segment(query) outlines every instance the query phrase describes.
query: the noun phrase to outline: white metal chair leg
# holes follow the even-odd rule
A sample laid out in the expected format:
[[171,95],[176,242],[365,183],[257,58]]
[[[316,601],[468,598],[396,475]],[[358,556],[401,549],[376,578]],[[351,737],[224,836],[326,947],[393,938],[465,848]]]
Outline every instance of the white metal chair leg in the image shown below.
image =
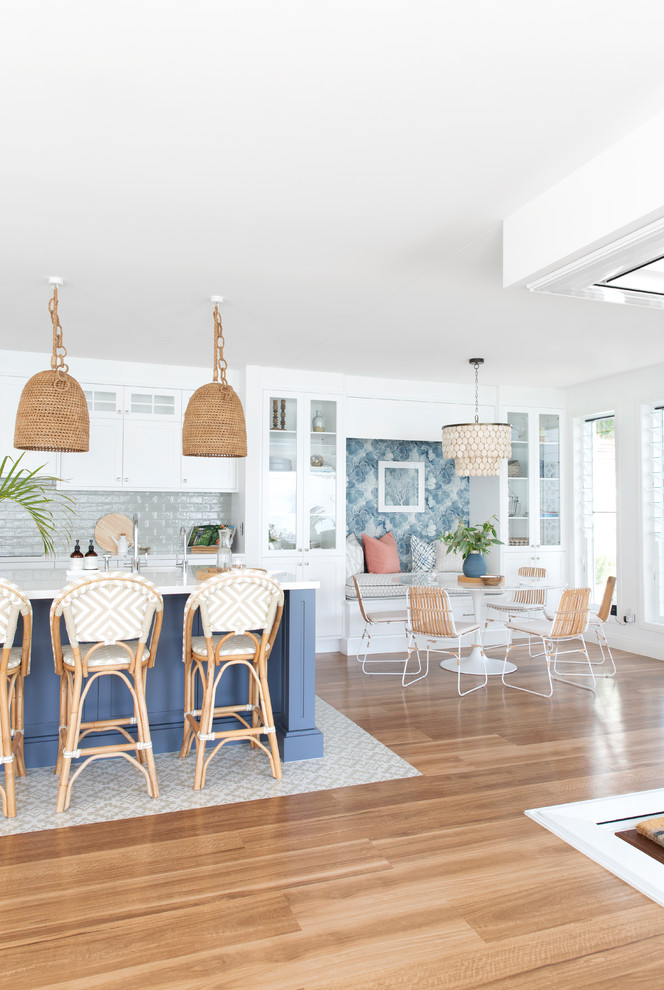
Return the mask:
[[588,673],[580,671],[570,671],[571,676],[579,678],[588,678],[592,679],[592,686],[579,683],[566,677],[561,676],[562,672],[558,670],[558,663],[569,665],[582,663],[581,659],[577,661],[569,660],[559,660],[560,652],[557,645],[554,655],[553,672],[554,679],[595,693],[596,685],[595,673],[593,669],[593,665],[590,660],[584,637],[579,635],[583,648],[581,650],[565,651],[561,651],[564,653],[577,652],[585,657],[588,667]]
[[[429,669],[429,649],[426,650],[426,663],[423,673],[419,647],[416,639],[412,633],[411,634],[408,645],[407,654],[404,664],[402,676],[402,686],[409,686],[427,676]],[[419,676],[411,676],[410,680],[406,680],[410,658],[414,651],[417,655],[418,666],[414,674]]]
[[[484,680],[479,684],[465,691],[461,691],[461,641],[462,637],[458,637],[457,642],[457,688],[459,696],[463,697],[488,685],[488,675],[486,667],[486,658],[483,644],[481,647],[482,656],[484,667]],[[469,675],[474,677],[475,675]]]
[[553,693],[553,686],[550,667],[550,654],[544,642],[544,653],[549,684],[549,691],[545,693],[532,690],[520,686],[506,681],[505,674],[507,670],[508,656],[510,651],[511,645],[507,648],[505,653],[503,671],[501,677],[502,683],[506,686],[513,689],[541,697],[550,698]]

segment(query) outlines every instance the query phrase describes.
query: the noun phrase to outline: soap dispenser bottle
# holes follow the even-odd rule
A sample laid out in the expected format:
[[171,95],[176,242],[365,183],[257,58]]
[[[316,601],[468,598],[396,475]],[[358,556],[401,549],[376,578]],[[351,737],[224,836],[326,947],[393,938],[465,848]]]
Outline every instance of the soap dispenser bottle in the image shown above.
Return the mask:
[[84,556],[80,548],[80,541],[76,539],[74,550],[70,556],[70,570],[82,570],[84,567]]
[[89,548],[84,559],[84,569],[89,570],[98,570],[98,556],[94,548],[93,541],[90,539]]

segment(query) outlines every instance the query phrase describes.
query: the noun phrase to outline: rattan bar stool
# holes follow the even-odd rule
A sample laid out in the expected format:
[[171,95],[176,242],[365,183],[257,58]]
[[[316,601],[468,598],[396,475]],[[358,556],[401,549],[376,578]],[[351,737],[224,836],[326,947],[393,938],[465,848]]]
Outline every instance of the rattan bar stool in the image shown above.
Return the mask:
[[[183,738],[180,757],[187,757],[196,738],[196,762],[194,790],[204,787],[207,767],[218,750],[229,741],[248,740],[252,747],[262,749],[269,758],[272,775],[279,780],[282,774],[267,678],[267,663],[282,617],[284,602],[283,591],[277,581],[266,574],[246,570],[223,573],[206,581],[187,599],[184,615],[183,649],[185,705]],[[216,705],[216,694],[224,673],[239,667],[247,670],[247,687],[243,697],[235,703]],[[192,624],[196,612],[200,612],[204,636],[192,636]],[[234,720],[239,724],[214,730],[213,721],[220,718]],[[195,708],[195,693],[197,677],[202,685],[201,709]],[[206,756],[206,742],[217,743]],[[267,735],[268,747],[260,740],[261,735]]]
[[[1,749],[0,762],[4,765],[5,777],[5,786],[0,785],[0,794],[2,801],[2,812],[7,817],[16,817],[15,775],[25,776],[24,748],[24,680],[30,671],[30,658],[32,634],[32,608],[29,600],[17,586],[0,577],[0,642],[2,646],[0,661],[0,731]],[[19,615],[23,617],[22,642],[20,646],[13,646]]]
[[[60,676],[60,745],[55,773],[60,775],[56,812],[61,813],[69,807],[73,783],[87,765],[97,759],[122,756],[139,769],[146,780],[148,793],[155,798],[159,795],[145,696],[146,669],[153,666],[161,629],[163,606],[162,596],[150,582],[136,574],[119,574],[111,576],[101,575],[69,584],[53,602],[51,609],[51,633],[56,673]],[[124,683],[132,699],[133,715],[88,721],[82,721],[83,705],[93,684],[105,676],[114,676]],[[91,733],[118,732],[122,738],[118,742],[81,747],[80,742]],[[63,645],[61,639],[61,620],[63,616],[70,645]],[[80,757],[85,758],[70,777],[71,761]],[[126,730],[128,725],[136,725],[137,740]]]

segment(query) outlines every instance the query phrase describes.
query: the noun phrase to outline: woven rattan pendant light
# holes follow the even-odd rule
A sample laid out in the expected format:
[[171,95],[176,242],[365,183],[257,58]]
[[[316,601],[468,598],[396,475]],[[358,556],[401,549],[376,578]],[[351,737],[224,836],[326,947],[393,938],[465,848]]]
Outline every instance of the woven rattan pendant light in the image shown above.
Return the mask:
[[227,364],[223,354],[224,341],[221,317],[218,304],[223,301],[222,297],[211,297],[214,307],[214,348],[213,381],[197,389],[191,397],[184,416],[182,449],[185,456],[219,457],[247,457],[246,427],[243,408],[239,398],[226,379]]
[[40,372],[30,378],[22,391],[17,412],[13,445],[18,449],[57,452],[87,452],[89,448],[89,417],[86,399],[79,383],[68,374],[69,367],[65,362],[67,351],[63,343],[63,333],[58,314],[58,285],[62,285],[62,279],[52,278],[48,281],[53,287],[53,295],[49,303],[53,332],[53,348],[51,360],[51,370]]
[[455,474],[462,476],[479,476],[500,475],[502,460],[509,457],[511,452],[511,428],[509,424],[501,423],[480,423],[478,408],[478,382],[479,366],[485,362],[482,358],[473,358],[468,361],[475,369],[475,423],[454,424],[443,427],[442,434],[443,455],[447,458],[453,458],[455,462]]

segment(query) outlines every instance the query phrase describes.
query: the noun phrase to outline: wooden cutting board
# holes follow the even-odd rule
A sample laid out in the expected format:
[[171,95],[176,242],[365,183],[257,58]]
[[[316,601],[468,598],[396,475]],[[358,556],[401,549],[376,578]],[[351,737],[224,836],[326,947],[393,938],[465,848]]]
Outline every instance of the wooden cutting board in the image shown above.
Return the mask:
[[101,517],[96,524],[94,536],[96,544],[109,553],[118,554],[117,541],[122,532],[126,535],[129,546],[133,546],[133,522],[127,515],[112,513]]

